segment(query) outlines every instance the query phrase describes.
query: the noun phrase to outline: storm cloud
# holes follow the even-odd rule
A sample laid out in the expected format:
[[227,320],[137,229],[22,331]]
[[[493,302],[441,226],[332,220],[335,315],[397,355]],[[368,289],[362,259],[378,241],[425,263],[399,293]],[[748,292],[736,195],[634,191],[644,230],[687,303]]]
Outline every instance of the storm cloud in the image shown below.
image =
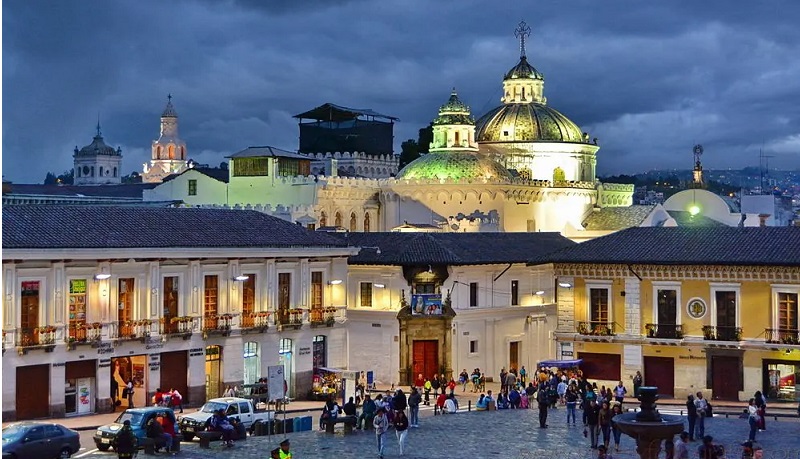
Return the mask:
[[62,172],[72,166],[72,149],[90,144],[98,114],[107,144],[124,149],[123,172],[140,171],[159,132],[159,116],[170,92],[180,117],[180,131],[191,157],[201,163],[218,164],[225,156],[254,144],[297,149],[298,128],[291,116],[326,102],[368,108],[401,118],[395,129],[395,147],[430,122],[454,85],[477,117],[500,103],[502,75],[517,62],[520,47],[512,32],[521,18],[533,28],[528,47],[529,60],[544,74],[547,102],[599,139],[598,170],[602,174],[691,167],[693,144],[703,143],[705,168],[740,167],[757,164],[759,148],[774,156],[769,165],[794,169],[800,166],[800,57],[800,3],[788,0],[756,2],[698,1],[493,1],[462,0],[300,1],[66,1],[3,1],[3,176],[17,182],[42,182],[47,171]]

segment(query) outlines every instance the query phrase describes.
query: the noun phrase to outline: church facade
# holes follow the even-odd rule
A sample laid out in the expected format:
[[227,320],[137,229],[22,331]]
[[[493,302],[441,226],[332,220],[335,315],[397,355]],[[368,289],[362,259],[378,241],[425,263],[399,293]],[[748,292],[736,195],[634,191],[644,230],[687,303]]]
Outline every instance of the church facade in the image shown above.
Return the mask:
[[161,116],[160,135],[158,139],[153,141],[151,148],[151,160],[143,165],[142,181],[147,182],[160,182],[169,175],[180,173],[187,169],[187,152],[186,143],[180,139],[178,132],[178,115],[171,101],[173,96],[169,95],[167,104]]

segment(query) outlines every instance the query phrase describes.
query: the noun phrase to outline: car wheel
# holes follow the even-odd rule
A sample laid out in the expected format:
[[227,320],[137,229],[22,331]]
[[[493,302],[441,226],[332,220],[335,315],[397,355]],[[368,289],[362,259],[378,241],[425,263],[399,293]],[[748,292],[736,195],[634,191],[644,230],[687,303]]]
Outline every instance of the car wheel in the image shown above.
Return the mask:
[[72,452],[70,448],[68,447],[64,447],[60,452],[58,458],[61,459],[67,459],[71,457],[72,456]]
[[98,450],[102,451],[103,452],[108,451],[110,447],[110,445],[100,444],[101,445],[97,445]]
[[190,433],[184,433],[183,435],[184,441],[188,442],[193,440],[194,439],[194,435]]

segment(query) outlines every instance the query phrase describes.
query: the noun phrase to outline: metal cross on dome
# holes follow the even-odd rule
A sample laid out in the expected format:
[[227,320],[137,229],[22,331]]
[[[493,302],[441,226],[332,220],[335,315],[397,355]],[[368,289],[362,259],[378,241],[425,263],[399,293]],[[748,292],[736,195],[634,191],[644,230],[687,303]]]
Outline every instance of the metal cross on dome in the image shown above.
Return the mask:
[[523,19],[518,25],[514,32],[516,38],[520,39],[520,57],[522,58],[526,56],[526,51],[525,46],[526,38],[531,35],[531,29]]

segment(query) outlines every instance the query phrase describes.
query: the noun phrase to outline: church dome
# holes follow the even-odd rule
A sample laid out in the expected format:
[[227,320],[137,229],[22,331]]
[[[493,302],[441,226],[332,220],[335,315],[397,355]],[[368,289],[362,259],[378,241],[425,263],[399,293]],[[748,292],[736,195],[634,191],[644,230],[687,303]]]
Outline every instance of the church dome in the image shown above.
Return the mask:
[[543,104],[535,103],[513,103],[502,105],[490,111],[478,120],[476,126],[476,142],[568,142],[583,143],[583,133],[577,125],[560,112]]
[[433,119],[433,125],[475,125],[474,118],[471,116],[470,107],[460,100],[454,87],[447,102],[440,107],[437,118]]
[[100,127],[98,123],[97,129],[97,133],[91,144],[85,146],[79,150],[75,147],[74,156],[96,156],[100,155],[111,156],[121,156],[121,149],[115,149],[105,143],[100,131]]
[[510,69],[505,75],[504,80],[517,79],[531,79],[544,80],[544,76],[527,61],[527,56],[522,55],[518,64]]
[[467,152],[439,152],[425,154],[404,167],[398,174],[397,179],[435,179],[439,180],[488,179],[512,179],[512,174],[500,164],[488,158],[475,153]]
[[171,102],[172,97],[170,93],[168,96],[168,102],[161,116],[164,117],[177,118],[178,116],[176,111],[172,103]]

